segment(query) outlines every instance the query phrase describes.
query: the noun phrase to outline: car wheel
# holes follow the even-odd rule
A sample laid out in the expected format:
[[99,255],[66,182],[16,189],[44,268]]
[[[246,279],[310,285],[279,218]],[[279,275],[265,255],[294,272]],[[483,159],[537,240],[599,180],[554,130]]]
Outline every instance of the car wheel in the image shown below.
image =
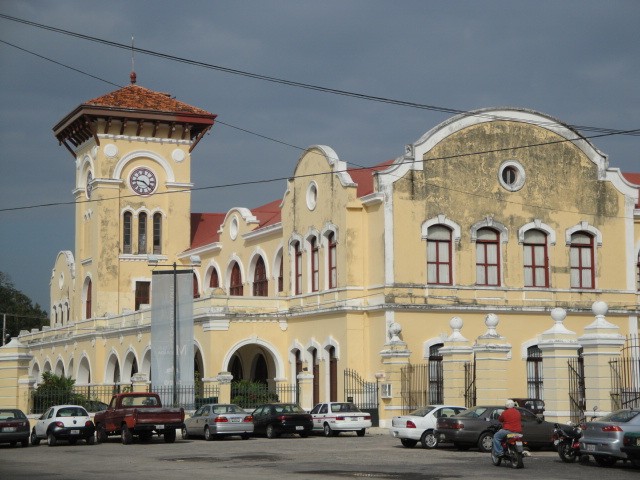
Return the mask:
[[274,426],[271,424],[269,424],[266,428],[266,434],[267,438],[272,439],[276,437],[277,435],[277,433]]
[[189,439],[189,435],[187,430],[186,427],[183,427],[181,430],[181,435],[183,440],[185,440]]
[[87,445],[94,445],[95,443],[95,435],[91,435],[87,437],[86,440]]
[[57,440],[53,433],[51,432],[50,431],[47,435],[47,442],[50,447],[52,447],[56,446],[57,442]]
[[596,463],[597,464],[602,467],[610,467],[614,465],[617,461],[617,458],[611,456],[605,455],[606,456],[600,455],[595,455],[594,459]]
[[250,437],[250,435],[248,434],[242,434],[241,436],[242,440],[248,440]]
[[210,441],[213,440],[213,436],[211,433],[209,426],[205,426],[204,433],[204,437],[206,441]]
[[97,443],[103,443],[107,441],[108,437],[104,428],[102,425],[98,425],[96,429],[96,439]]
[[491,452],[493,443],[493,434],[490,432],[484,432],[479,438],[477,446],[481,451],[486,453]]
[[121,435],[121,441],[123,445],[128,445],[132,443],[133,437],[133,436],[130,430],[126,424],[122,424]]
[[176,429],[172,428],[170,429],[165,429],[163,437],[165,443],[174,443],[176,439]]
[[363,429],[357,431],[357,436],[360,437],[364,437],[366,432],[366,429],[363,428]]
[[31,434],[30,439],[31,445],[36,446],[37,446],[40,444],[40,440],[37,436],[35,432],[35,428],[34,428]]
[[323,432],[325,437],[329,437],[333,435],[333,432],[329,424],[327,423],[325,423],[323,428]]
[[402,438],[404,439],[401,439],[401,443],[404,447],[408,448],[412,448],[416,446],[417,442],[416,440],[406,438]]
[[439,442],[438,438],[433,432],[433,430],[426,430],[422,435],[420,441],[423,448],[432,449],[437,447]]

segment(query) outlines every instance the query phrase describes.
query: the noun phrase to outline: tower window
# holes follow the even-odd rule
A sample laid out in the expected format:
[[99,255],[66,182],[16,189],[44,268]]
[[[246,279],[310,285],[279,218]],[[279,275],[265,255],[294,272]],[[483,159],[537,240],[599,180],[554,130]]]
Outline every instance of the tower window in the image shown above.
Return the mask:
[[147,254],[147,214],[143,212],[139,214],[138,221],[138,254]]
[[153,254],[161,254],[162,252],[161,244],[162,240],[162,213],[155,213],[153,216]]
[[132,212],[125,212],[123,216],[123,254],[132,254]]

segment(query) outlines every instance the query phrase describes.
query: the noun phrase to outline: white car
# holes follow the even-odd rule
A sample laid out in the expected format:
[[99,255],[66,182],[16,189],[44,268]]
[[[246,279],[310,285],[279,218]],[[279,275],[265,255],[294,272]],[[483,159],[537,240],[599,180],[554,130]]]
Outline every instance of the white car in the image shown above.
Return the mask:
[[67,440],[70,444],[74,444],[80,439],[84,440],[90,445],[95,444],[95,427],[93,422],[84,407],[76,405],[57,405],[49,408],[37,421],[31,432],[31,444],[35,446],[39,444],[42,439],[46,439],[49,446],[55,446],[59,440]]
[[424,448],[434,448],[438,445],[439,440],[433,432],[438,418],[453,416],[467,409],[460,406],[430,405],[415,410],[407,415],[393,417],[390,432],[393,437],[401,440],[402,445],[408,448],[414,448],[419,441]]
[[355,431],[358,436],[364,436],[367,428],[372,427],[371,415],[358,409],[353,403],[347,402],[328,402],[317,404],[310,413],[313,418],[313,431],[317,432],[322,431],[326,437],[335,436],[342,432],[351,431]]

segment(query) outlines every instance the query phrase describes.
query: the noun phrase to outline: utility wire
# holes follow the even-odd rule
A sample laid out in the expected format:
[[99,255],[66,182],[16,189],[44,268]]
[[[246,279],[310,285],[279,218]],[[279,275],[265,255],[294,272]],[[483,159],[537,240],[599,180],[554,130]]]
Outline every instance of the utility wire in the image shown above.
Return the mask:
[[[447,107],[426,104],[372,95],[332,88],[265,75],[231,68],[142,48],[136,47],[100,38],[42,24],[0,13],[0,18],[65,35],[113,47],[137,52],[151,56],[186,64],[191,65],[278,84],[326,93],[407,107],[457,115],[466,115],[491,118],[509,119],[509,117],[497,116],[480,112],[474,112]],[[588,126],[568,125],[572,128],[585,131],[636,136],[640,133],[640,129],[618,130],[614,129]],[[554,122],[539,122],[541,126],[551,124]]]

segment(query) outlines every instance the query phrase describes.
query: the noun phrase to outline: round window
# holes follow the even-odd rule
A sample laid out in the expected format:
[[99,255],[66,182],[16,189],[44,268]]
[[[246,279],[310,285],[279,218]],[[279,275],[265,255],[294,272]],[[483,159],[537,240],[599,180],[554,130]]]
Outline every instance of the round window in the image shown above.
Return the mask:
[[525,173],[521,164],[516,161],[506,161],[500,167],[498,176],[501,186],[509,191],[513,192],[521,189],[525,181]]
[[236,240],[238,233],[238,221],[237,217],[234,216],[231,221],[230,228],[230,236],[232,240]]
[[307,206],[309,210],[314,210],[317,204],[317,186],[315,182],[310,182],[310,183],[307,189],[306,198]]

